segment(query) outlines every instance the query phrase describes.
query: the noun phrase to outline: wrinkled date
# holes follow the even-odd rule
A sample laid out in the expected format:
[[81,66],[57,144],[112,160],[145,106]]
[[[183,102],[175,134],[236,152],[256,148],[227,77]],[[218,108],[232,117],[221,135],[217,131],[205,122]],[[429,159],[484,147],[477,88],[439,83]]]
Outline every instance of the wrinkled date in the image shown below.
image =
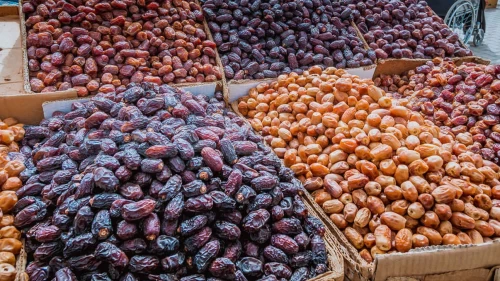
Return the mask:
[[[159,86],[153,83],[131,83],[120,97],[100,92],[87,103],[73,103],[71,112],[65,114],[57,112],[50,118],[31,128],[23,143],[23,160],[27,168],[34,170],[21,189],[15,224],[27,229],[27,252],[35,258],[26,271],[32,280],[71,279],[73,275],[80,274],[78,280],[203,280],[207,277],[243,280],[285,278],[309,272],[308,278],[324,272],[315,268],[327,269],[326,248],[322,238],[326,228],[317,219],[310,216],[299,196],[302,186],[292,182],[291,171],[283,166],[272,152],[262,144],[262,140],[241,118],[230,112],[223,114],[225,105],[220,91],[211,99],[165,85]],[[129,26],[127,33],[135,33],[134,26]],[[276,214],[276,208],[282,208],[281,214]],[[311,252],[319,253],[317,258]]]
[[[32,165],[29,170],[24,164],[26,157],[20,151],[19,142],[22,140],[26,133],[24,125],[18,123],[13,117],[0,120],[0,223],[0,260],[0,278],[9,281],[15,280],[16,276],[16,255],[20,252],[22,245],[21,240],[21,233],[18,229],[44,218],[47,214],[46,205],[37,198],[31,195],[41,192],[46,184],[32,182],[34,183],[23,185],[22,181],[30,177],[34,172],[34,168]],[[59,229],[48,228],[44,228],[44,230],[32,235],[35,235],[39,241],[47,242],[34,253],[38,256],[48,253],[58,253],[61,249],[60,243],[49,243],[58,238],[59,233]],[[52,176],[48,175],[41,178],[45,181]]]
[[27,31],[28,63],[31,90],[36,93],[67,90],[74,87],[80,97],[99,92],[123,92],[129,83],[151,82],[156,84],[169,83],[213,82],[221,79],[222,71],[217,65],[215,47],[215,43],[208,39],[203,22],[204,17],[200,6],[193,1],[181,1],[172,2],[158,1],[141,2],[137,3],[128,1],[108,1],[112,3],[69,1],[32,2],[24,4],[22,10],[25,15]]
[[[294,72],[301,73],[312,65],[335,66],[339,68],[354,68],[373,64],[376,59],[375,51],[366,49],[363,42],[357,37],[356,31],[342,11],[339,3],[334,1],[308,1],[304,2],[270,1],[224,1],[208,0],[203,3],[203,10],[214,39],[221,57],[225,75],[228,79],[265,78],[276,78],[279,74]],[[259,14],[255,11],[264,11]]]

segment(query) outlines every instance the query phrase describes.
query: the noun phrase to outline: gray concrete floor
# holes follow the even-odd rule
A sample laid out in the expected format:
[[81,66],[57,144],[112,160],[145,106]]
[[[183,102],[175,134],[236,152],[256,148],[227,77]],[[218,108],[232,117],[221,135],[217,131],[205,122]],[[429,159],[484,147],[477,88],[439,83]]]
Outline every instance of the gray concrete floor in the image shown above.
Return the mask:
[[490,60],[492,64],[500,64],[500,5],[495,9],[485,9],[486,19],[486,29],[485,38],[482,45],[478,47],[470,46],[470,48],[476,56],[484,58]]

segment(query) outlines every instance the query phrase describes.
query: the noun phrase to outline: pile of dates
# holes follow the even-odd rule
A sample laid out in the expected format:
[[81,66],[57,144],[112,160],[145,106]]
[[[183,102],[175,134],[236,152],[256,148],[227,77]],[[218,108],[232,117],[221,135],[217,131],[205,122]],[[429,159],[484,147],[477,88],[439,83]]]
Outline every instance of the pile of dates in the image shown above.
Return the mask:
[[202,8],[193,0],[157,1],[116,0],[110,1],[92,0],[88,1],[74,0],[24,0],[22,10],[26,17],[28,66],[31,90],[35,92],[48,92],[75,88],[81,97],[99,92],[122,92],[129,83],[152,82],[158,84],[166,83],[209,82],[221,79],[221,70],[216,65],[216,45],[208,39],[204,29]]
[[372,262],[377,254],[408,251],[414,248],[435,245],[480,244],[500,237],[500,167],[494,163],[469,150],[460,140],[423,117],[417,110],[413,111],[399,104],[371,81],[362,79],[343,70],[328,68],[323,71],[317,66],[301,75],[295,73],[280,76],[274,83],[262,83],[249,91],[249,95],[240,99],[238,106],[239,111],[248,118],[254,129],[261,132],[265,140],[293,171],[335,225],[344,232],[345,236],[367,262]]
[[327,271],[328,255],[323,237],[325,229],[320,220],[308,215],[308,210],[299,197],[303,187],[293,176],[293,172],[286,168],[243,119],[230,112],[225,113],[221,92],[215,95],[220,99],[199,96],[165,85],[132,83],[119,95],[100,93],[86,103],[74,103],[70,113],[57,113],[37,126],[26,127],[26,135],[21,152],[25,157],[27,168],[21,175],[25,182],[16,209],[15,224],[26,232],[26,250],[33,261],[25,269],[31,280],[151,280],[155,281],[250,280],[305,280]]
[[500,65],[484,65],[472,63],[465,63],[457,67],[453,62],[436,58],[433,62],[429,62],[415,69],[399,75],[390,76],[384,75],[375,79],[375,83],[390,92],[397,97],[408,99],[406,106],[412,110],[421,112],[425,118],[432,121],[443,129],[448,131],[456,136],[456,140],[466,145],[468,150],[474,153],[480,153],[484,159],[500,164]]
[[18,159],[19,148],[18,143],[24,138],[24,130],[22,124],[18,124],[17,120],[10,118],[0,120],[0,185],[1,189],[0,194],[0,280],[5,281],[14,281],[16,277],[16,257],[20,252],[22,247],[21,238],[21,233],[14,225],[14,217],[12,213],[18,200],[17,192],[21,188],[22,183],[18,176],[25,168],[23,162]]
[[473,53],[461,44],[458,37],[427,5],[426,1],[418,0],[366,0],[358,1],[346,0],[342,2],[345,10],[351,12],[354,21],[369,45],[376,53],[378,59],[396,58],[411,58],[418,59],[440,57],[460,57],[469,56]]
[[205,0],[202,6],[205,16],[222,60],[225,75],[227,79],[264,78],[274,78],[283,73],[289,73],[293,71],[299,73],[314,65],[335,66],[339,68],[354,68],[373,64],[376,59],[375,52],[366,50],[363,42],[357,36],[356,30],[349,21],[350,14],[345,14],[342,8],[338,2],[327,0],[309,0],[301,1],[267,0],[250,1],[246,0]]

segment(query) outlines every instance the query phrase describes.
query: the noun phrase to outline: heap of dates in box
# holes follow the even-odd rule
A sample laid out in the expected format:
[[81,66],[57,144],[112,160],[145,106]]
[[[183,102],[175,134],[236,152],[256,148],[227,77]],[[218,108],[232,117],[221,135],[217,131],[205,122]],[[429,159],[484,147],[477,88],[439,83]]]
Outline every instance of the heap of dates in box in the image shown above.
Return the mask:
[[77,0],[32,0],[23,2],[22,9],[26,16],[28,69],[30,76],[30,84],[32,92],[48,92],[73,88],[82,96],[99,92],[123,92],[128,83],[152,82],[158,84],[164,83],[211,82],[221,79],[221,71],[216,65],[215,43],[207,39],[203,23],[203,14],[200,6],[191,0],[160,1],[126,0],[101,1],[97,0],[84,1]]
[[341,69],[313,67],[302,75],[295,74],[281,75],[275,82],[261,83],[239,100],[238,109],[263,136],[265,140],[302,182],[336,227],[342,230],[348,241],[358,250],[361,257],[369,263],[373,262],[376,255],[397,252],[407,252],[414,248],[438,245],[477,244],[489,242],[500,237],[500,169],[498,165],[470,151],[458,136],[441,129],[418,112],[399,104],[399,100],[388,96],[370,80],[360,78]]
[[267,0],[259,1],[237,0],[233,1],[205,0],[203,4],[203,10],[214,40],[220,53],[225,75],[227,79],[266,78],[275,78],[280,74],[294,72],[300,73],[314,65],[335,66],[339,68],[354,68],[373,64],[377,58],[374,50],[367,50],[363,42],[357,35],[356,29],[350,24],[350,13],[345,13],[339,2],[327,0],[311,0],[299,1]]
[[38,126],[26,126],[26,134],[21,151],[27,168],[20,176],[26,183],[18,192],[20,199],[16,206],[15,225],[26,232],[26,250],[33,261],[25,269],[31,280],[151,280],[155,281],[242,280],[305,280],[327,271],[327,252],[323,237],[325,229],[319,219],[308,215],[308,210],[300,198],[301,184],[293,178],[293,172],[281,165],[280,161],[243,120],[231,112],[224,113],[224,102],[199,96],[166,85],[160,86],[149,83],[131,84],[119,95],[100,93],[89,102],[73,104],[71,112],[65,114],[57,112]]
[[383,75],[379,78],[375,79],[375,83],[403,101],[407,102],[406,106],[412,110],[421,112],[427,118],[443,129],[455,135],[457,140],[467,146],[470,151],[481,154],[484,159],[500,164],[500,65],[484,65],[473,63],[465,63],[459,66],[451,61],[435,59],[401,75]]
[[395,58],[426,59],[437,57],[463,57],[472,55],[472,51],[466,48],[459,39],[459,36],[455,33],[444,23],[443,19],[436,15],[428,6],[427,1],[415,0],[394,1],[390,0],[369,0],[357,1],[347,0],[342,2],[345,13],[352,12],[352,17],[367,43],[376,53],[379,59]]

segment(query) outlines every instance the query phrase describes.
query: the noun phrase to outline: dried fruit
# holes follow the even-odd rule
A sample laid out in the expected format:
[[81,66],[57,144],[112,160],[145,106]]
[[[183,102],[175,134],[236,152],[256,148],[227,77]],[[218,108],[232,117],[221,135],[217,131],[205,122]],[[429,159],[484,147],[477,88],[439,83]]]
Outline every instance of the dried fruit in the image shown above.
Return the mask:
[[[285,3],[275,3],[266,8],[270,14],[255,13],[263,3],[258,2],[232,6],[222,2],[210,0],[204,2],[202,7],[223,65],[225,74],[228,79],[249,79],[276,78],[281,74],[288,74],[293,71],[300,74],[308,67],[314,65],[321,65],[327,67],[336,66],[340,68],[353,68],[373,64],[376,59],[374,52],[365,50],[362,41],[356,36],[356,31],[348,22],[347,17],[341,19],[339,15],[341,10],[340,4],[328,5],[318,2],[296,3],[292,5]],[[209,56],[213,56],[212,51],[203,49],[203,53]],[[302,11],[298,14],[283,12],[288,10]]]
[[[362,79],[342,69],[313,67],[300,74],[281,75],[274,81],[260,83],[248,91],[249,95],[239,98],[237,109],[247,118],[254,129],[262,134],[264,140],[294,173],[333,222],[367,261],[372,262],[375,255],[393,250],[407,252],[412,248],[443,244],[443,235],[456,233],[450,229],[469,232],[471,241],[479,242],[481,237],[494,237],[495,227],[487,220],[500,218],[500,213],[495,206],[500,167],[479,154],[480,144],[493,149],[494,144],[465,132],[472,127],[479,135],[488,131],[490,138],[499,127],[488,121],[497,118],[483,118],[485,107],[498,102],[496,90],[482,88],[479,94],[476,82],[491,86],[494,82],[490,77],[498,68],[468,64],[458,67],[439,58],[407,73],[405,77],[382,75],[373,81]],[[300,229],[281,216],[295,210],[283,201],[280,207],[272,210],[271,217],[280,220],[271,226],[280,233],[300,233]],[[253,174],[251,189],[264,190],[273,188],[273,174]],[[238,195],[244,201],[253,196],[244,185]],[[450,85],[446,79],[458,73],[461,78]],[[355,10],[369,3],[350,4],[341,3]],[[286,184],[279,184],[284,194],[290,190]],[[455,118],[456,126],[448,130],[450,119]],[[453,237],[447,236],[446,243],[457,242]],[[434,106],[442,108],[443,113],[435,113]],[[372,30],[381,36],[387,31]],[[309,227],[301,229],[309,235]],[[494,106],[489,106],[490,112],[496,111]],[[394,7],[389,2],[384,9]],[[399,100],[402,94],[408,98]]]
[[30,51],[29,62],[31,90],[37,93],[49,91],[57,91],[75,88],[81,97],[102,92],[123,92],[129,83],[151,82],[160,85],[164,83],[213,82],[222,78],[222,70],[217,65],[215,53],[216,44],[208,39],[203,23],[204,19],[201,8],[198,4],[181,1],[162,8],[159,2],[155,1],[146,5],[129,3],[125,1],[110,1],[110,3],[91,2],[84,5],[79,2],[61,4],[57,7],[49,3],[36,3],[24,9],[28,35],[26,39]]
[[[283,264],[284,272],[279,265],[270,267],[268,271],[281,276],[291,276],[300,266],[311,267],[311,276],[327,271],[326,245],[322,238],[326,230],[319,219],[309,216],[307,207],[301,200],[302,187],[289,169],[282,167],[280,161],[261,144],[261,138],[235,114],[225,111],[221,92],[216,100],[193,95],[180,89],[143,82],[128,85],[122,95],[101,92],[86,103],[73,103],[71,112],[54,116],[29,129],[23,151],[35,151],[23,157],[31,175],[23,178],[26,184],[18,190],[20,199],[14,208],[18,215],[9,222],[27,230],[27,251],[34,254],[29,268],[46,268],[47,279],[73,278],[70,271],[62,270],[64,266],[81,275],[82,280],[100,279],[138,280],[142,278],[192,280],[204,280],[206,275],[227,279],[262,278],[266,264],[258,258],[260,253],[271,262]],[[20,234],[9,226],[0,230],[4,240]],[[27,270],[32,280],[39,278],[35,270]],[[4,215],[2,222],[9,223]],[[139,30],[135,36],[143,36]]]

